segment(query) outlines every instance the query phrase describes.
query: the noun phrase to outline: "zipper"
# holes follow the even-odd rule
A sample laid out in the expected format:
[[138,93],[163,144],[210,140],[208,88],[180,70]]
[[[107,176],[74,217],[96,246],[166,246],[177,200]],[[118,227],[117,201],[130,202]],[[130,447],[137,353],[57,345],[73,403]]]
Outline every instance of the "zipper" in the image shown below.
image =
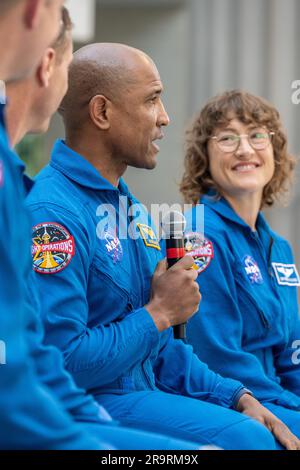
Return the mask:
[[256,304],[252,298],[247,292],[246,295],[247,296],[249,300],[258,312],[261,320],[263,324],[263,325],[266,329],[270,329],[271,327],[264,313]]
[[[135,254],[135,258],[137,261],[137,263],[135,263],[138,273],[138,277],[139,277],[141,283],[139,296],[141,303],[141,305],[144,305],[145,301],[144,296],[143,274],[140,267],[140,257],[138,247],[138,240],[131,240],[131,245],[133,245]],[[129,215],[128,216],[128,220],[130,224],[134,223],[136,227],[133,216]],[[133,204],[133,202],[128,196],[128,200],[129,210]]]
[[[252,304],[257,310],[261,319],[263,325],[266,329],[270,329],[271,327],[263,311],[256,304],[252,298],[248,293],[249,292],[245,291],[248,298]],[[271,253],[274,240],[271,236],[270,241],[267,257],[267,271],[273,280],[273,274],[271,270],[270,261]],[[257,232],[254,234],[252,234],[252,236],[256,242],[257,245],[261,253],[262,257],[262,259],[264,259],[263,248],[263,246]]]
[[[274,288],[274,277],[273,270],[271,264],[271,258],[272,250],[274,242],[274,240],[270,235],[270,241],[267,254],[267,271],[271,279],[273,286]],[[259,247],[259,248],[262,253],[262,259],[264,259],[263,250],[263,246],[261,241],[259,237],[256,235],[254,238]]]
[[[126,299],[127,299],[127,306],[131,306],[132,308],[132,303],[131,305],[129,298],[130,300],[129,294],[127,291],[118,284],[116,283],[115,279],[106,272],[105,273],[102,269],[101,274],[110,280],[114,286],[115,286],[124,294]],[[93,269],[96,271],[98,270],[94,267]]]
[[273,281],[274,277],[273,270],[271,264],[271,257],[272,249],[274,242],[274,240],[271,236],[270,239],[270,243],[269,245],[267,258],[268,270],[269,274]]
[[248,291],[243,289],[243,295],[248,298],[249,302],[252,304],[256,311],[258,311],[260,319],[261,319],[263,325],[266,329],[270,329],[271,327],[262,309],[261,310],[253,299],[248,292]]
[[[139,245],[138,240],[133,240],[132,246],[133,244],[134,246],[133,250],[134,248],[135,255],[137,262],[136,264],[139,278],[140,280],[141,286],[140,297],[141,305],[145,305],[145,292],[143,278],[143,274],[140,268],[140,255],[138,247]],[[140,365],[140,370],[143,378],[147,385],[150,390],[154,390],[152,381],[151,381],[149,376],[146,370],[145,363],[146,361],[150,361],[150,359],[151,353],[149,353],[146,359],[144,359],[142,363]],[[129,207],[130,209],[133,203],[132,200],[128,197],[128,201]],[[134,222],[134,220],[132,216],[128,216],[129,221],[130,223]]]
[[263,324],[266,329],[270,329],[271,327],[265,316],[264,312],[263,311],[259,309],[259,314]]

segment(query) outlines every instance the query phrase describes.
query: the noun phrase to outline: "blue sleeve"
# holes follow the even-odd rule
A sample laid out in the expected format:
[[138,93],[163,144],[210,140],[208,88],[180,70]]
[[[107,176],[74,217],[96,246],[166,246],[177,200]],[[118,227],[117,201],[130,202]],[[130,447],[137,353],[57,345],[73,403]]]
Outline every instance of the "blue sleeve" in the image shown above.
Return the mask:
[[[287,390],[300,397],[300,321],[298,303],[298,292],[296,287],[291,287],[292,290],[289,296],[289,304],[287,307],[290,325],[289,324],[290,336],[286,344],[282,344],[275,348],[274,349],[274,355],[276,372],[281,381],[281,385]],[[284,247],[284,251],[286,254],[286,258],[288,262],[293,264],[295,263],[292,250],[289,244],[285,240]]]
[[300,397],[300,320],[297,312],[297,317],[294,324],[293,333],[290,338],[286,347],[281,349],[274,350],[275,364],[277,373],[281,380],[281,385],[286,389]]
[[[161,350],[156,367],[157,376],[159,377],[160,388],[165,388],[166,384],[171,384],[170,390],[177,391],[184,395],[202,399],[218,404],[222,406],[235,408],[241,395],[245,393],[245,389],[239,381],[224,378],[210,370],[206,364],[202,362],[194,352],[191,347],[181,341],[175,340],[171,331],[166,347]],[[166,256],[166,243],[164,239],[160,239],[160,244],[163,255]],[[170,375],[170,364],[173,364],[176,369]],[[179,366],[177,370],[177,363]]]
[[28,309],[27,322],[27,332],[30,351],[33,358],[37,376],[42,384],[49,388],[67,412],[72,416],[75,421],[85,423],[103,423],[112,422],[112,419],[103,407],[93,400],[92,396],[86,395],[85,391],[76,386],[73,379],[65,369],[61,352],[54,346],[43,344],[44,333],[43,328],[42,321],[39,314],[40,308],[36,293],[31,284],[28,289],[28,293],[30,297],[30,304]]
[[0,449],[75,449],[101,449],[101,445],[78,426],[62,408],[60,404],[47,388],[41,384],[36,375],[33,359],[28,350],[28,341],[26,328],[27,308],[25,300],[25,279],[31,270],[29,262],[25,272],[25,262],[29,256],[29,235],[26,231],[28,224],[25,219],[23,201],[19,196],[18,182],[10,172],[9,164],[5,165],[1,162],[4,167],[4,177],[0,182],[0,295],[0,339],[1,343],[0,378]]
[[235,408],[238,399],[241,395],[245,387],[238,381],[224,378],[214,372],[195,355],[191,346],[184,343],[183,341],[174,339],[172,329],[168,329],[164,334],[164,340],[155,364],[155,374],[158,387],[162,390],[169,393],[176,393],[193,398],[203,400],[229,408]]
[[0,369],[0,449],[75,449],[100,449],[101,445],[73,422],[50,391],[39,380],[35,372],[34,358],[30,355],[28,345],[29,340],[25,326],[25,320],[28,314],[25,304],[23,283],[21,279],[14,259],[9,255],[13,255],[13,250],[7,250],[1,241],[0,248],[1,263],[0,272],[1,284],[0,307],[0,334],[1,344],[6,346],[2,349]]
[[189,321],[187,330],[188,340],[193,346],[195,353],[208,364],[210,368],[224,376],[239,380],[252,391],[259,400],[269,399],[272,394],[276,396],[283,390],[279,384],[267,377],[260,361],[256,355],[243,350],[243,316],[240,310],[237,295],[237,288],[232,270],[233,259],[229,249],[225,249],[225,241],[223,244],[210,235],[214,248],[214,257],[210,264],[205,271],[199,274],[197,281],[201,289],[202,299],[199,310],[193,318]]
[[141,308],[133,311],[118,321],[102,324],[100,319],[98,325],[89,328],[88,282],[89,272],[92,256],[93,242],[90,238],[95,228],[80,223],[74,215],[59,207],[48,204],[46,209],[39,206],[32,206],[31,211],[34,224],[50,221],[58,223],[67,228],[74,238],[75,242],[75,254],[67,267],[58,273],[45,275],[33,272],[33,283],[39,294],[45,323],[47,343],[57,345],[63,352],[67,369],[71,372],[77,384],[86,389],[97,387],[111,382],[122,374],[136,362],[143,359],[159,338],[158,331],[151,317],[145,308]]
[[0,328],[2,341],[6,343],[6,361],[0,365],[0,397],[1,401],[0,414],[0,449],[87,449],[98,448],[97,442],[92,446],[91,441],[70,419],[47,389],[40,384],[34,372],[34,365],[26,346],[24,331],[21,326],[22,322],[16,311],[5,305],[1,297],[0,307],[1,309]]

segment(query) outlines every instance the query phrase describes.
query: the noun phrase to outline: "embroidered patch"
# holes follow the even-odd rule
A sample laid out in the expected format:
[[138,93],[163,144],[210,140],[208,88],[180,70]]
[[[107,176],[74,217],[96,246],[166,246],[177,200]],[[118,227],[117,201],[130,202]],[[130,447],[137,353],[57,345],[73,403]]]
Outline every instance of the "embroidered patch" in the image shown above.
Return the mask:
[[36,272],[43,274],[53,274],[62,271],[70,262],[75,253],[75,241],[66,228],[56,223],[48,222],[34,226],[32,238],[33,243],[32,247],[33,267]]
[[248,255],[246,255],[243,259],[244,266],[246,274],[252,285],[253,284],[262,284],[264,281],[261,272],[257,263],[253,258],[252,256]]
[[120,262],[122,260],[123,256],[123,249],[120,241],[116,234],[111,231],[106,227],[103,234],[103,242],[104,240],[106,250],[109,255],[113,260],[114,263]]
[[153,229],[150,227],[144,224],[137,223],[137,226],[139,230],[145,245],[148,247],[150,247],[154,248],[158,250],[161,250],[160,246],[155,233]]
[[272,265],[274,272],[276,276],[277,282],[279,285],[296,286],[300,286],[300,280],[298,272],[296,267],[295,264],[289,264],[277,263],[273,262]]
[[184,234],[184,246],[186,253],[190,255],[194,258],[198,273],[203,272],[209,265],[214,256],[214,251],[212,242],[205,238],[202,233],[193,232],[189,232]]

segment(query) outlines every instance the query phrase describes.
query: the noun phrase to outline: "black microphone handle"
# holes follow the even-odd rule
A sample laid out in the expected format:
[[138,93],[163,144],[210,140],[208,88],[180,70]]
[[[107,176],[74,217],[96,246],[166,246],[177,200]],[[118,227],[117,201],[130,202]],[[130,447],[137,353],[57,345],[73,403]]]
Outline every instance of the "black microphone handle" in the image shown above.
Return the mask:
[[173,331],[174,337],[175,339],[179,339],[186,340],[186,323],[181,323],[183,324],[175,325],[173,327]]
[[[182,324],[175,325],[173,326],[173,330],[174,338],[177,339],[186,340],[186,323],[182,323]],[[169,242],[172,246],[166,247],[168,252],[168,248],[179,249],[184,247],[183,239],[175,239],[171,237],[170,236],[171,243],[168,239],[167,242],[167,246],[168,244]],[[175,257],[169,258],[167,256],[167,260],[168,268],[170,268],[175,264],[182,258],[180,257]]]

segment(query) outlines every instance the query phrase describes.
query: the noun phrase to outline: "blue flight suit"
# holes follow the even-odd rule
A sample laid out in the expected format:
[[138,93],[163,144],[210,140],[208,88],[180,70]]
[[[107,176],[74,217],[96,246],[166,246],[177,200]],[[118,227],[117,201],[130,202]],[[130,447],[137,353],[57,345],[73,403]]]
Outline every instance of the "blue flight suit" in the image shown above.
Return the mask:
[[[257,231],[253,231],[235,212],[225,199],[216,200],[212,191],[199,200],[204,206],[204,224],[205,246],[211,243],[213,247],[213,256],[199,257],[199,273],[198,280],[202,295],[201,310],[188,322],[188,340],[197,355],[218,373],[242,381],[266,407],[286,423],[295,434],[300,438],[300,321],[298,311],[296,287],[299,283],[299,278],[289,244],[270,229],[262,214],[257,218]],[[199,245],[198,236],[192,235],[199,232],[199,221],[195,222],[197,206],[187,213],[186,241],[191,241],[191,254]]]
[[29,307],[26,301],[26,281],[30,272],[30,226],[29,215],[24,206],[25,193],[23,183],[23,166],[14,153],[10,149],[5,127],[4,116],[4,104],[0,102],[0,203],[1,207],[0,276],[0,339],[2,347],[0,370],[0,449],[102,449],[101,445],[74,423],[46,387],[41,386],[36,376],[33,359],[29,353],[26,333],[28,318],[31,314]]
[[[1,108],[0,145],[0,185],[2,224],[1,258],[2,262],[0,308],[0,342],[6,345],[6,351],[0,357],[0,396],[2,405],[0,409],[0,449],[154,449],[187,449],[194,450],[200,447],[196,443],[177,440],[169,437],[151,434],[124,428],[117,425],[104,409],[75,385],[72,378],[64,369],[62,355],[55,347],[43,345],[43,328],[39,311],[41,307],[35,291],[28,283],[31,271],[30,248],[30,215],[24,206],[25,193],[32,188],[32,181],[24,175],[24,165],[9,147]],[[10,244],[4,242],[10,239]]]
[[192,450],[199,449],[199,445],[194,442],[190,442],[161,435],[152,433],[148,433],[123,427],[118,423],[114,422],[105,409],[83,391],[76,386],[73,380],[64,368],[62,356],[55,346],[43,345],[43,327],[41,317],[38,313],[41,307],[38,303],[36,294],[33,289],[29,289],[30,295],[30,303],[36,302],[36,306],[35,310],[31,309],[30,321],[28,321],[28,327],[26,332],[37,375],[41,383],[50,389],[52,394],[58,399],[65,409],[72,417],[77,422],[89,432],[94,437],[101,441],[104,449],[133,450],[144,450],[148,449],[163,450]]
[[[151,279],[155,268],[162,256],[148,212],[129,192],[122,179],[117,189],[104,179],[91,164],[62,141],[57,141],[50,164],[40,173],[27,200],[33,219],[33,241],[32,250],[34,271],[32,284],[39,292],[48,343],[55,344],[63,351],[66,367],[73,375],[78,385],[88,390],[113,416],[128,425],[163,432],[178,437],[227,448],[275,448],[275,442],[271,433],[259,424],[232,409],[245,389],[240,382],[223,378],[208,369],[193,353],[191,347],[173,339],[172,329],[159,333],[150,315],[143,306],[149,301]],[[127,238],[127,223],[131,235]]]

